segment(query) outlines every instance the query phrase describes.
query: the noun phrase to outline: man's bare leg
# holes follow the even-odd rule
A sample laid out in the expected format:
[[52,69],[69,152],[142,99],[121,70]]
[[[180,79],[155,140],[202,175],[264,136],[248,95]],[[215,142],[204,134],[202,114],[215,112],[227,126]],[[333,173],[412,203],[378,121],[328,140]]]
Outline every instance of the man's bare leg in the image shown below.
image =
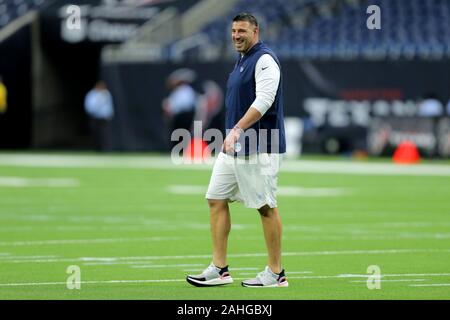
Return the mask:
[[228,237],[231,227],[231,222],[229,209],[228,204],[228,200],[216,200],[208,199],[208,202],[210,210],[210,223],[211,233],[213,248],[213,264],[217,267],[221,268],[227,266],[227,249]]
[[268,265],[274,273],[279,273],[282,271],[281,266],[281,242],[282,228],[281,219],[278,212],[278,208],[271,208],[267,205],[257,210],[260,214],[262,222],[266,245],[268,252]]

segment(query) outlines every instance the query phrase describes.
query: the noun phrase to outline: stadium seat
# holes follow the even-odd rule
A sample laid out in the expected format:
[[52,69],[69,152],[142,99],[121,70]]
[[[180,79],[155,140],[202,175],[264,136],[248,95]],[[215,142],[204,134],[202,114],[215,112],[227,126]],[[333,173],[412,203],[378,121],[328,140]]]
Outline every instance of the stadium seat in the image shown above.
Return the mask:
[[229,14],[203,28],[200,32],[206,35],[207,41],[197,49],[191,48],[185,54],[195,58],[194,52],[200,52],[209,47],[225,48],[221,56],[234,56],[233,47],[223,44],[230,40],[227,26],[236,12],[246,11],[254,13],[260,21],[262,26],[261,33],[264,40],[278,49],[278,55],[282,58],[313,58],[327,59],[338,58],[405,59],[438,59],[444,56],[450,56],[450,30],[448,26],[450,15],[450,2],[446,0],[415,0],[401,1],[381,0],[375,1],[382,10],[382,23],[381,30],[369,30],[366,25],[368,1],[359,0],[335,1],[311,0],[282,1],[266,0],[248,1],[242,0],[237,2]]

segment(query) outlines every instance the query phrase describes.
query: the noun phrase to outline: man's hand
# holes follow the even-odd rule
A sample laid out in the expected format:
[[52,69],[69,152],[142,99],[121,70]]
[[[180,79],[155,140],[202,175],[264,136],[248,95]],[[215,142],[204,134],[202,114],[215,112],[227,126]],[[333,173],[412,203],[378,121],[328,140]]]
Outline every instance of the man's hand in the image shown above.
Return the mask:
[[233,129],[229,132],[224,141],[223,147],[223,151],[228,154],[234,154],[236,148],[236,144],[243,131],[241,128],[236,125]]

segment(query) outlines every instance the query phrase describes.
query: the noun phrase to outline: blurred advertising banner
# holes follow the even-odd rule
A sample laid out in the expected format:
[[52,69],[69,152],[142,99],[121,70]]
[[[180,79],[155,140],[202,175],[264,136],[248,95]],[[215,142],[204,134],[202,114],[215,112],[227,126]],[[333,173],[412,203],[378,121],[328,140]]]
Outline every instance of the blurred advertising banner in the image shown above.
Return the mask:
[[[390,119],[397,130],[417,132],[418,138],[427,140],[419,142],[425,155],[437,155],[438,141],[435,120],[427,119],[442,117],[450,112],[449,102],[450,96],[450,62],[446,60],[427,61],[415,60],[402,60],[400,61],[284,61],[283,66],[285,80],[286,114],[300,116],[303,121],[303,152],[324,152],[327,153],[350,152],[357,150],[368,151],[374,145],[368,146],[368,130],[379,123],[380,119]],[[441,157],[449,153],[440,152]],[[390,139],[398,138],[396,134]]]
[[450,98],[450,60],[425,61],[421,60],[379,61],[301,61],[289,60],[282,62],[286,100],[286,114],[299,114],[310,118],[317,127],[325,124],[335,127],[344,127],[350,125],[359,125],[367,127],[372,116],[413,116],[421,114],[420,107],[423,100],[432,97],[439,101],[443,110]]
[[[302,152],[330,153],[347,152],[358,150],[368,151],[373,145],[368,146],[368,131],[380,124],[381,119],[389,119],[395,134],[391,139],[400,139],[399,132],[416,132],[415,138],[421,146],[424,155],[436,155],[447,156],[449,152],[439,151],[450,148],[435,136],[439,133],[444,136],[448,129],[448,121],[437,122],[435,112],[445,113],[445,102],[449,96],[450,82],[446,70],[450,70],[450,64],[445,62],[422,62],[418,61],[402,62],[304,62],[293,60],[281,61],[284,80],[285,104],[285,117],[301,119],[301,124],[294,121],[293,136],[298,137],[301,128]],[[112,91],[117,111],[117,117],[114,121],[115,148],[119,150],[149,149],[160,150],[168,150],[170,138],[170,130],[162,109],[162,102],[169,94],[167,80],[170,74],[180,68],[188,68],[196,73],[196,79],[193,83],[194,89],[199,95],[204,94],[203,83],[211,79],[225,94],[227,77],[233,66],[232,62],[222,62],[187,62],[183,64],[164,63],[104,64],[102,73]],[[429,116],[421,109],[424,102],[432,100],[427,106],[431,106]],[[211,125],[222,129],[223,124],[219,121],[215,121]],[[370,152],[381,154],[389,149],[389,143],[386,150]],[[431,99],[427,96],[430,91],[435,98]]]
[[377,117],[372,119],[368,134],[368,150],[371,155],[379,156],[380,155],[391,155],[396,148],[403,142],[408,141],[415,144],[423,156],[432,157],[436,156],[443,157],[450,157],[450,117],[441,118],[407,117]]

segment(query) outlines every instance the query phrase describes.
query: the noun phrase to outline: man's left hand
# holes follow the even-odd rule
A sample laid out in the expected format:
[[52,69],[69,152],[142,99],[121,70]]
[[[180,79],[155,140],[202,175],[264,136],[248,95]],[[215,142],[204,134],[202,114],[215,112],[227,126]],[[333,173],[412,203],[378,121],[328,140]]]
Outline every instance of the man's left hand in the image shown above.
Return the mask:
[[235,126],[228,134],[225,139],[223,146],[223,151],[228,154],[233,154],[235,151],[235,146],[240,137],[243,132],[243,130],[237,126]]

